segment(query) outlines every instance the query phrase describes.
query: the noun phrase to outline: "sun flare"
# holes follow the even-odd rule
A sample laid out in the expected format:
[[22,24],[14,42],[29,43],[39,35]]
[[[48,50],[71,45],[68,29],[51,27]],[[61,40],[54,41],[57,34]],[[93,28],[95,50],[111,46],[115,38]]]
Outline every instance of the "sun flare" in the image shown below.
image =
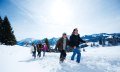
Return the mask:
[[51,16],[53,20],[56,24],[66,24],[70,19],[70,14],[71,16],[70,11],[69,5],[64,1],[62,0],[56,0],[53,4],[51,8]]

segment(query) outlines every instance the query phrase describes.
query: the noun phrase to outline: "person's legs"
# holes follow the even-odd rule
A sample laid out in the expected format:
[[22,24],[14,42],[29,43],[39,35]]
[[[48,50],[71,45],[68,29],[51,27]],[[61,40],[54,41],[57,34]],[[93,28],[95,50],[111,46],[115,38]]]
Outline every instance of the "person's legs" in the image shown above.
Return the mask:
[[64,50],[60,50],[60,61],[63,62],[66,57],[66,51]]
[[61,50],[59,50],[60,54],[60,57],[59,60],[61,64],[63,61],[63,51]]
[[79,49],[77,49],[77,58],[76,62],[80,63],[81,55],[81,53]]
[[66,51],[64,49],[63,52],[63,57],[65,60],[67,53],[66,55]]
[[41,50],[38,51],[38,56],[41,57]]
[[36,57],[36,50],[35,52],[35,59]]
[[34,50],[33,55],[33,57],[36,58],[36,52]]
[[43,50],[43,58],[45,56],[45,52],[47,51]]
[[62,58],[62,50],[59,50],[60,54],[60,58]]
[[76,54],[76,49],[73,49],[73,54],[71,58],[71,60],[74,60],[74,58]]

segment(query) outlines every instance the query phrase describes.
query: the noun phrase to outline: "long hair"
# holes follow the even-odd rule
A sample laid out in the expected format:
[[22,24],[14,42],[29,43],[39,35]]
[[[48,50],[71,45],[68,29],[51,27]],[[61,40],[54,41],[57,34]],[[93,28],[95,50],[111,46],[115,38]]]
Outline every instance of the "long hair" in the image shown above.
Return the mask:
[[78,29],[76,28],[74,29],[73,30],[72,35],[74,35],[76,30]]

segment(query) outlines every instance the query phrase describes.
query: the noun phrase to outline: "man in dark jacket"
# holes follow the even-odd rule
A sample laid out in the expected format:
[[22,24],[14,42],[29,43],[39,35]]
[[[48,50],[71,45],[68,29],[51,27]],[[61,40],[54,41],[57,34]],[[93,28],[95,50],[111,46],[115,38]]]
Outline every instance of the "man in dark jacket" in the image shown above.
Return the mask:
[[73,49],[73,54],[71,58],[71,60],[74,60],[75,55],[77,54],[77,58],[76,62],[79,63],[80,63],[81,54],[79,45],[80,43],[84,43],[86,42],[82,40],[79,35],[78,32],[77,28],[76,27],[73,31],[71,36],[70,37],[70,46],[75,49]]
[[63,33],[62,37],[58,40],[56,45],[55,49],[59,49],[57,50],[60,51],[60,62],[63,62],[66,57],[66,48],[69,43],[69,41],[67,37],[66,33]]

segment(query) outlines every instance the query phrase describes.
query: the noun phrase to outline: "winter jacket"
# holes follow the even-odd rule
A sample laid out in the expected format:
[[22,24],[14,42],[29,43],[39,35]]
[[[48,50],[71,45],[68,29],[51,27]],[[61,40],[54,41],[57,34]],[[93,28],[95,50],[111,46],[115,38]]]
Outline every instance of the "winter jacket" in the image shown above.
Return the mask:
[[[63,40],[65,40],[61,37],[57,42],[55,49],[62,50],[63,50]],[[66,40],[66,48],[67,46],[68,44],[69,46],[69,41],[67,37]]]
[[70,46],[72,47],[77,46],[75,47],[79,47],[80,42],[81,43],[85,43],[85,41],[80,38],[79,34],[77,35],[72,34],[70,37]]
[[42,49],[42,44],[38,44],[37,47],[37,52],[41,51]]
[[31,52],[35,52],[36,51],[36,47],[35,46],[31,46]]
[[43,51],[47,51],[48,49],[47,45],[43,45],[42,51],[43,49]]

